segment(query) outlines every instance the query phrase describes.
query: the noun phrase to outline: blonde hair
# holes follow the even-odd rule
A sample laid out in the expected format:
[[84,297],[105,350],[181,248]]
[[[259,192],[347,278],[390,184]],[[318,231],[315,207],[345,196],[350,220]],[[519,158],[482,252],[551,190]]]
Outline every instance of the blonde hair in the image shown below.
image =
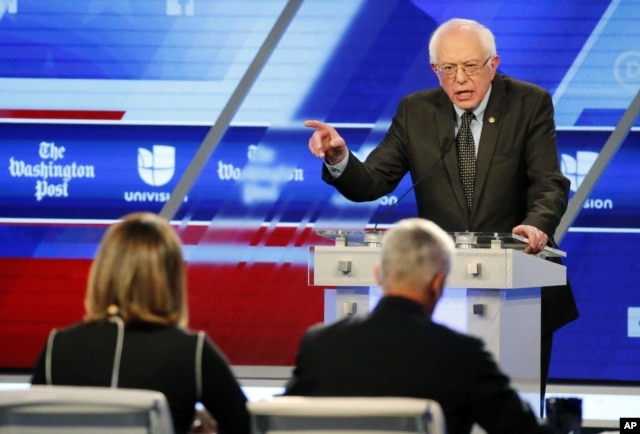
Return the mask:
[[380,266],[380,278],[383,288],[390,284],[405,284],[410,287],[417,288],[422,288],[431,281],[437,273],[443,272],[446,277],[450,269],[451,258],[455,250],[455,245],[451,236],[433,222],[422,218],[408,218],[400,221],[384,234],[382,238],[382,250]]
[[188,320],[188,313],[186,291],[186,271],[181,249],[181,241],[169,222],[155,214],[142,212],[130,214],[108,228],[102,240],[96,257],[91,266],[85,299],[86,314],[83,321],[92,322],[104,320],[117,313],[124,322],[141,321],[163,324],[175,324],[186,327]]

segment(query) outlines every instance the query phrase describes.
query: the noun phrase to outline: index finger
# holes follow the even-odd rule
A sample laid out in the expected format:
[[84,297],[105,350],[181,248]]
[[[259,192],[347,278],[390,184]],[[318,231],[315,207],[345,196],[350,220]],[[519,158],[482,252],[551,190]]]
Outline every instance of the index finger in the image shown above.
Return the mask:
[[307,127],[318,129],[328,129],[329,125],[320,121],[316,120],[306,120],[303,124]]

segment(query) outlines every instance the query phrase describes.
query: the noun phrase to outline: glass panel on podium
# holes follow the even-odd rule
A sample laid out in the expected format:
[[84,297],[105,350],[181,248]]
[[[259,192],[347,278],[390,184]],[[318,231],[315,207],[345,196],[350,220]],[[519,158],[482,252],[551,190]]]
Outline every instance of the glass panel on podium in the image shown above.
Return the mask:
[[[528,243],[528,239],[519,235],[512,233],[468,232],[450,232],[449,234],[453,237],[457,248],[488,248],[495,247],[508,248],[518,250],[524,250]],[[355,231],[351,230],[317,230],[317,234],[334,241],[336,246],[358,246],[379,247],[384,230]],[[537,256],[544,257],[566,257],[566,252],[546,246]]]

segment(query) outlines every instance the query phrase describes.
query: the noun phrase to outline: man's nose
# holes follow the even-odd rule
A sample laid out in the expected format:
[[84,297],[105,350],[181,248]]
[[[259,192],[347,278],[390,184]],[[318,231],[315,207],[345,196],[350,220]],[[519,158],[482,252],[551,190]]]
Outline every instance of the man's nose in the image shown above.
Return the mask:
[[468,76],[464,70],[463,67],[458,67],[455,72],[455,78],[456,82],[463,83],[467,81],[468,77]]

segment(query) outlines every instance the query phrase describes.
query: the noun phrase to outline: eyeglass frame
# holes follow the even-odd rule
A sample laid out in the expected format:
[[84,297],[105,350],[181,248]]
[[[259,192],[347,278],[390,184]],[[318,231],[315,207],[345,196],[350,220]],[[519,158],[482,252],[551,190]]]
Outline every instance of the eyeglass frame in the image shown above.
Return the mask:
[[[455,64],[447,64],[442,67],[436,64],[436,70],[440,76],[453,77],[457,74],[458,69],[462,69],[463,73],[468,76],[474,75],[483,67],[495,56],[489,55],[485,61],[481,63],[479,62],[467,62],[463,64],[459,65]],[[450,66],[455,68],[449,73],[446,73],[443,69],[444,66]],[[473,71],[470,72],[465,69],[470,67],[476,67]]]

